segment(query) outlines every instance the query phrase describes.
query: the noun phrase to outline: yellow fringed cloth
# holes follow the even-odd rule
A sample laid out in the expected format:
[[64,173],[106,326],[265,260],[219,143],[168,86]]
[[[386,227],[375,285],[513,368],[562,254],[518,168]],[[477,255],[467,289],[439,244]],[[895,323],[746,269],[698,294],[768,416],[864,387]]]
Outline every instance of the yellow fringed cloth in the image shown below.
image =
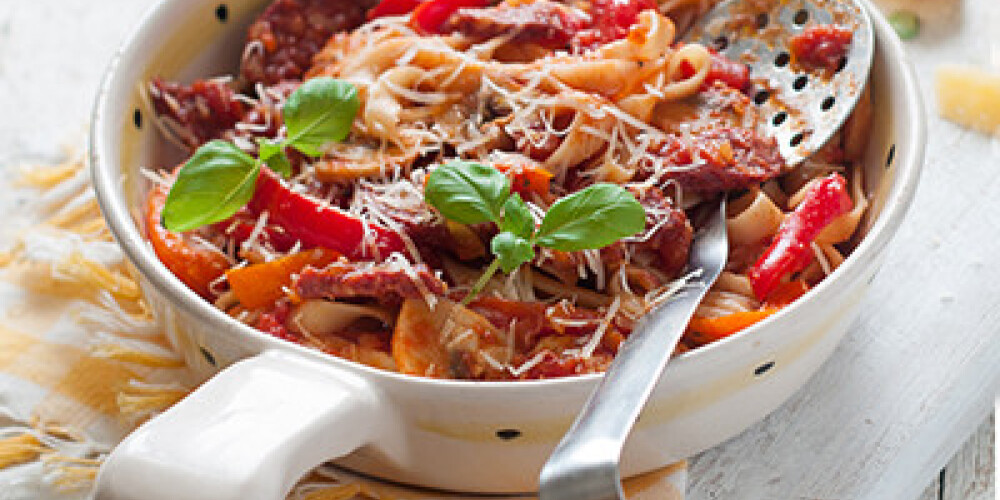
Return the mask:
[[[103,223],[83,161],[77,158],[58,166],[25,168],[17,182],[6,182],[6,193],[17,193],[23,203],[16,210],[0,205],[7,213],[6,234],[0,235],[0,442],[0,500],[87,499],[101,463],[116,443],[137,425],[180,400],[198,384],[173,351],[145,305],[123,255]],[[414,490],[359,477],[327,465],[312,472],[291,491],[290,500],[380,500],[471,499],[475,497]],[[624,484],[631,500],[682,500],[687,467],[680,463],[628,481]]]

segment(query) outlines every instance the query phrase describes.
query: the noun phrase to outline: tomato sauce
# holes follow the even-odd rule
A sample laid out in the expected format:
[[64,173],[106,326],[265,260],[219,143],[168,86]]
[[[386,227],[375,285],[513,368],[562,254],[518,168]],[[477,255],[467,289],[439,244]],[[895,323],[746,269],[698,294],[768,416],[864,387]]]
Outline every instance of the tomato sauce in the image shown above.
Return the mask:
[[810,26],[801,33],[790,38],[789,45],[795,62],[805,67],[825,70],[831,73],[838,71],[846,57],[847,51],[852,41],[853,35],[850,30],[841,26],[831,24]]
[[636,24],[640,11],[658,8],[655,0],[592,0],[589,7],[588,11],[593,21],[589,27],[579,32],[575,38],[575,46],[582,49],[586,49],[623,38],[627,35],[631,27]]

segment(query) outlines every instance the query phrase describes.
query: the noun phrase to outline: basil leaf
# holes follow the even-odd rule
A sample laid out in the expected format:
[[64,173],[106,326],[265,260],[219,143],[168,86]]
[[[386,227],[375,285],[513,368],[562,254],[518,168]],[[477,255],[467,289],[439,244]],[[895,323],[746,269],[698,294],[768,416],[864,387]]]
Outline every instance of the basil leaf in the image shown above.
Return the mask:
[[266,162],[274,156],[282,151],[284,147],[282,143],[265,138],[258,137],[256,141],[258,145],[258,156],[260,160]]
[[258,138],[258,155],[261,161],[265,163],[274,171],[286,178],[290,177],[292,173],[292,166],[287,156],[284,152],[284,144],[261,138]]
[[499,262],[504,273],[509,273],[524,263],[529,261],[534,258],[534,251],[533,246],[529,241],[514,234],[506,231],[495,236],[491,242],[491,249]]
[[224,220],[232,215],[247,203],[253,195],[260,167],[257,161],[231,143],[220,140],[214,140],[201,146],[183,166],[168,195],[162,214],[162,225],[170,231],[182,232]]
[[306,155],[316,157],[321,155],[321,147],[330,142],[341,141],[348,136],[360,105],[357,90],[352,84],[327,77],[309,79],[288,97],[283,109],[283,115],[288,137],[285,143]]
[[292,172],[292,166],[286,154],[282,150],[279,153],[269,158],[265,161],[269,168],[281,175],[282,177],[287,178],[291,176]]
[[582,190],[560,199],[549,208],[536,235],[536,244],[561,251],[574,251],[603,248],[621,238],[643,231],[646,222],[645,211],[632,194],[620,186],[611,184],[594,184]]
[[501,231],[508,231],[522,238],[530,239],[534,233],[535,229],[535,223],[529,208],[518,193],[514,193],[506,202],[504,206],[503,220],[500,224]]
[[447,218],[463,224],[474,224],[500,221],[504,204],[510,193],[510,179],[495,169],[481,164],[456,160],[441,166],[434,170],[428,177],[425,189],[425,200],[439,211]]

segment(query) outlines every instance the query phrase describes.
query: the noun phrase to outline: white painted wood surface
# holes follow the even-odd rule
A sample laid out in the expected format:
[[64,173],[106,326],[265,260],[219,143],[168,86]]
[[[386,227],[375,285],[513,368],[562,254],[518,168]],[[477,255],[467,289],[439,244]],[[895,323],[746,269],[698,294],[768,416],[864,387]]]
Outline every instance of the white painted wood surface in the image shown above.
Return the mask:
[[[931,79],[933,67],[944,60],[986,63],[1000,56],[1000,43],[996,39],[996,0],[908,0],[935,12],[918,42],[910,42],[932,119],[926,171],[913,208],[891,249],[888,262],[875,281],[856,326],[831,359],[795,397],[769,418],[727,443],[692,459],[689,496],[696,500],[712,498],[757,499],[904,499],[915,498],[938,478],[938,472],[989,413],[1000,379],[1000,268],[992,263],[1000,248],[1000,149],[995,141],[935,119]],[[56,144],[81,144],[92,97],[107,59],[152,0],[0,0],[0,165],[49,160],[61,154]],[[996,487],[978,472],[944,479],[945,494]],[[988,450],[966,459],[964,454],[954,460],[975,465]],[[984,438],[977,438],[972,447],[980,451]],[[927,498],[939,498],[936,484]]]

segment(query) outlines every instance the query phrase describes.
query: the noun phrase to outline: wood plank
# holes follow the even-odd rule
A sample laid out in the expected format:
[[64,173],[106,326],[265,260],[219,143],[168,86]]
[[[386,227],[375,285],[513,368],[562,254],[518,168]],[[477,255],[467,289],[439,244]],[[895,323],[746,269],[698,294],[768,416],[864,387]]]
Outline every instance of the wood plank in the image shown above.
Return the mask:
[[991,500],[996,498],[995,469],[995,414],[985,421],[950,462],[945,469],[944,480],[941,486],[943,490],[941,500]]
[[928,486],[917,500],[940,500],[940,476],[933,478],[930,485]]

